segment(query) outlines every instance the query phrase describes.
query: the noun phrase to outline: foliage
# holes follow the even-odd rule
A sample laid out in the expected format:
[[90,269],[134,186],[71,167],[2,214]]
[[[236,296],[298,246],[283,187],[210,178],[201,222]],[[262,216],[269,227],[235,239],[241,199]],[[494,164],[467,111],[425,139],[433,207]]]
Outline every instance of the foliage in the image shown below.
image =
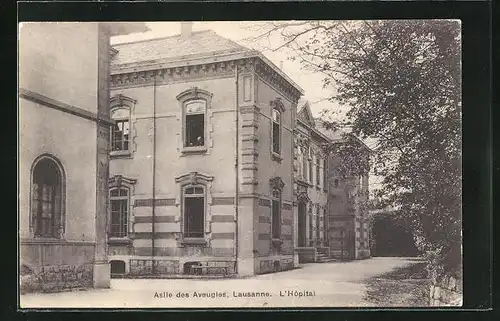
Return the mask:
[[[386,20],[382,21],[353,21],[274,23],[268,34],[278,32],[285,41],[278,47],[286,47],[295,51],[294,59],[298,61],[307,69],[324,74],[323,86],[332,92],[328,101],[349,108],[344,119],[333,121],[332,110],[324,111],[322,117],[326,127],[335,128],[348,126],[350,133],[363,139],[373,139],[376,143],[370,155],[371,165],[375,175],[383,177],[382,185],[377,194],[381,208],[388,206],[397,207],[410,223],[421,250],[438,253],[436,261],[447,270],[454,270],[461,260],[461,83],[460,25],[458,21],[446,20],[415,20],[395,21]],[[343,151],[351,157],[346,157],[344,163],[353,164],[354,171],[359,169],[353,149]]]

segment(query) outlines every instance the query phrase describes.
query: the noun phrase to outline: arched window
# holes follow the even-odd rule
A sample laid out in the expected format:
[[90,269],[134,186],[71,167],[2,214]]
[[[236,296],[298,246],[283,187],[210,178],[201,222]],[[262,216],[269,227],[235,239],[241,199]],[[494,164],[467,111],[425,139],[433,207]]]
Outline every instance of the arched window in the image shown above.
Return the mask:
[[281,190],[275,187],[272,191],[272,204],[271,223],[272,235],[272,239],[280,239],[281,235]]
[[211,147],[210,126],[212,93],[196,87],[187,90],[181,93],[176,97],[182,109],[182,153],[199,152],[207,152],[208,148]]
[[328,156],[326,156],[323,161],[323,188],[326,192],[328,189],[328,180],[329,182],[328,173]]
[[183,227],[183,236],[186,238],[204,238],[205,210],[205,188],[201,185],[188,185],[183,188],[183,210],[184,214]]
[[185,124],[184,147],[201,147],[205,145],[205,129],[206,107],[206,102],[203,100],[191,100],[184,103]]
[[320,209],[320,205],[318,204],[316,204],[316,215],[315,219],[316,227],[316,241],[318,242],[320,239],[320,214],[321,216]]
[[51,156],[44,155],[35,160],[32,172],[32,197],[31,201],[32,221],[32,226],[35,237],[61,238],[64,224],[63,220],[64,176],[63,169],[59,162]]
[[307,148],[303,147],[302,148],[302,165],[301,163],[302,169],[302,177],[304,180],[308,180],[307,175],[308,171],[307,167],[308,161]]
[[131,141],[132,137],[131,118],[132,109],[137,101],[122,95],[118,95],[111,98],[110,105],[110,117],[115,123],[111,128],[111,156],[122,155],[129,155],[131,152]]
[[309,170],[308,177],[309,183],[313,184],[313,160],[314,162],[312,148],[309,148]]
[[128,229],[129,201],[129,189],[125,187],[120,187],[118,188],[111,188],[110,191],[111,216],[110,229],[110,237],[115,238],[124,238],[128,236]]
[[273,153],[280,155],[281,149],[281,112],[278,108],[273,108],[272,111],[272,149]]
[[316,158],[316,186],[319,187],[320,187],[320,181],[321,183],[320,174],[320,163],[321,161],[319,155],[317,155]]
[[111,117],[115,122],[111,133],[112,139],[112,151],[129,151],[130,139],[130,119],[129,115],[130,111],[125,108],[119,108],[112,111]]

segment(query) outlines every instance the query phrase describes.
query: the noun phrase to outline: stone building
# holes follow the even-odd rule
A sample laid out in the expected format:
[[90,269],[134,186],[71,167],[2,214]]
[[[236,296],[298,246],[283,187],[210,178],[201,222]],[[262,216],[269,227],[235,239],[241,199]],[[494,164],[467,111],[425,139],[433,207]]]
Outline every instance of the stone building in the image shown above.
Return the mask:
[[127,26],[98,23],[22,23],[19,30],[19,216],[21,291],[54,291],[71,288],[90,287],[108,287],[110,278],[109,264],[107,256],[106,238],[109,125],[109,36],[147,30],[142,24],[132,24]]
[[163,274],[209,274],[214,273],[251,275],[287,269],[294,267],[294,210],[293,135],[298,101],[303,90],[259,52],[241,46],[210,31],[192,32],[189,24],[183,24],[181,35],[114,45],[111,73],[111,117],[116,122],[112,130],[112,146],[110,166],[110,202],[109,257],[112,273],[138,275]]
[[[330,153],[328,159],[328,197],[327,206],[328,217],[327,221],[328,231],[328,246],[330,249],[330,256],[337,258],[350,259],[361,259],[370,257],[370,245],[369,234],[370,226],[367,218],[368,214],[369,184],[369,173],[366,171],[360,175],[348,174],[340,174],[338,170],[343,160],[337,155]],[[365,162],[364,167],[368,169],[369,156],[370,150],[361,140],[350,134],[344,135],[339,131],[326,130],[320,123],[317,127],[329,139],[331,144],[348,144],[355,147],[363,155],[359,161],[360,163]]]
[[318,130],[310,109],[309,103],[305,101],[300,103],[294,131],[295,135],[295,180],[296,202],[295,210],[297,219],[295,226],[297,231],[296,248],[300,262],[316,262],[328,260],[330,256],[328,244],[328,209],[327,205],[328,197],[328,155],[324,146],[330,143],[330,139]]

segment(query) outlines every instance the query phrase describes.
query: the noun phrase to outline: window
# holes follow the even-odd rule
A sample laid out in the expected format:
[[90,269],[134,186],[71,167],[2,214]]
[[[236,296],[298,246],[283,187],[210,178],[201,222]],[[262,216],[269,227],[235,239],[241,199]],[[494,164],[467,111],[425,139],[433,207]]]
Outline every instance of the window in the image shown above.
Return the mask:
[[307,161],[308,163],[307,156],[307,151],[305,147],[302,147],[302,165],[301,163],[302,169],[302,178],[305,180],[307,180]]
[[184,147],[201,147],[205,145],[205,124],[206,102],[202,100],[193,100],[185,103],[185,126]]
[[316,204],[316,240],[319,241],[320,239],[320,205],[318,204]]
[[296,161],[297,169],[297,177],[301,178],[302,176],[302,152],[301,147],[296,145],[297,157],[297,163]]
[[320,184],[320,158],[318,157],[316,157],[316,184],[319,188]]
[[328,162],[326,157],[323,161],[323,187],[325,191],[328,189]]
[[310,202],[308,214],[309,214],[309,244],[312,245],[313,243],[313,226],[314,228],[313,221],[313,207],[311,203]]
[[130,111],[125,108],[119,108],[112,111],[111,118],[115,121],[115,125],[112,128],[111,133],[112,147],[112,151],[128,151],[130,142]]
[[204,238],[205,208],[205,191],[203,186],[188,186],[184,188],[184,224],[183,231],[184,237],[189,238]]
[[324,232],[323,239],[326,243],[327,246],[328,244],[328,225],[329,219],[327,215],[327,207],[325,206],[323,210],[323,228]]
[[120,188],[114,188],[110,190],[111,217],[110,228],[110,237],[117,238],[122,238],[127,237],[128,226],[129,200],[129,189],[122,187]]
[[110,116],[114,123],[110,130],[111,146],[111,156],[130,155],[131,151],[132,130],[131,123],[131,114],[137,100],[135,100],[120,94],[111,98],[110,103]]
[[339,187],[339,181],[340,180],[336,179],[334,181],[334,187],[337,187],[335,188]]
[[35,164],[32,173],[32,198],[31,203],[33,232],[35,237],[56,238],[60,238],[63,225],[62,219],[63,197],[63,176],[62,169],[51,156],[42,156]]
[[273,108],[272,111],[272,151],[277,154],[280,154],[281,148],[281,139],[280,135],[281,131],[281,112],[275,108]]
[[272,214],[272,239],[280,239],[281,235],[281,192],[279,189],[275,188],[272,192],[272,211],[271,216]]
[[211,133],[212,124],[211,122],[212,116],[211,103],[213,94],[200,88],[194,87],[181,92],[176,98],[182,111],[182,121],[180,137],[178,144],[179,148],[183,154],[194,153],[208,153],[213,144]]
[[309,156],[309,181],[312,185],[313,179],[313,156],[312,151],[310,151]]

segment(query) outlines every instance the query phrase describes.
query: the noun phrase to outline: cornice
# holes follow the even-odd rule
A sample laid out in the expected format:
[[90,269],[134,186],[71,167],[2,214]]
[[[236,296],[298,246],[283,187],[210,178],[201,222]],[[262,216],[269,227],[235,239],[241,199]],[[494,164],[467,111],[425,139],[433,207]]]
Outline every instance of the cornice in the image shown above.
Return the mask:
[[112,87],[117,87],[135,85],[148,85],[153,84],[156,79],[156,84],[159,85],[180,81],[218,76],[225,76],[233,75],[237,65],[240,70],[246,70],[251,69],[251,59],[242,59],[240,60],[227,61],[204,63],[193,65],[187,65],[163,67],[159,66],[152,70],[136,70],[124,72],[118,71],[110,76]]
[[194,61],[180,61],[172,63],[152,63],[149,65],[124,68],[115,67],[111,73],[111,87],[118,87],[144,84],[143,85],[153,84],[156,78],[156,84],[160,85],[188,79],[195,79],[218,76],[233,76],[237,66],[240,72],[244,72],[253,71],[265,81],[269,83],[295,104],[297,103],[302,93],[294,84],[261,57],[258,55],[254,54],[249,57],[233,58],[233,60],[213,61],[217,59]]
[[276,88],[291,100],[295,105],[299,99],[302,94],[299,90],[283,77],[273,69],[270,65],[259,59],[255,65],[255,71],[257,75],[269,83]]

